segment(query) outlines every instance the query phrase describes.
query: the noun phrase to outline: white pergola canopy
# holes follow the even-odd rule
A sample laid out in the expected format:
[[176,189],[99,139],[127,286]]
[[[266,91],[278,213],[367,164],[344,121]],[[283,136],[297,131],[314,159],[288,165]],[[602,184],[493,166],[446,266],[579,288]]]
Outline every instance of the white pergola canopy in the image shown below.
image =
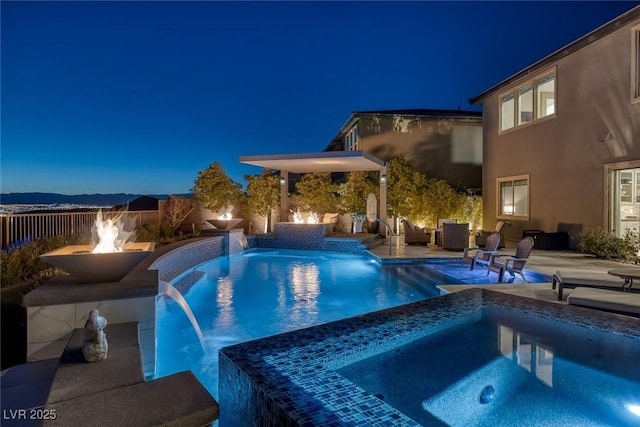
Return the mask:
[[363,151],[331,151],[327,152],[269,155],[242,156],[238,159],[242,163],[280,171],[281,179],[281,202],[280,207],[281,217],[286,221],[288,214],[288,172],[299,173],[328,172],[375,171],[380,172],[380,187],[379,218],[386,221],[386,180],[382,178],[386,173],[387,163]]
[[326,172],[374,171],[378,171],[383,170],[386,166],[385,162],[371,155],[362,151],[332,151],[328,152],[272,155],[246,156],[240,157],[239,162],[276,170],[282,170],[295,173]]

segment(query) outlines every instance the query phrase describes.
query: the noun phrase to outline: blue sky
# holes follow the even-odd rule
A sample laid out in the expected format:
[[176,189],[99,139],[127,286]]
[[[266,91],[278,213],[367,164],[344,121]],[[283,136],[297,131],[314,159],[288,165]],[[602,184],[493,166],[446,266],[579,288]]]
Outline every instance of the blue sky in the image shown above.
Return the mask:
[[180,2],[23,2],[1,1],[1,192],[113,193],[168,194],[189,192],[199,171],[218,160],[233,179],[245,185],[244,174],[260,174],[260,168],[239,164],[239,156],[322,151],[353,111],[412,108],[469,109],[468,99],[637,5],[639,1],[625,2],[223,2],[212,1]]

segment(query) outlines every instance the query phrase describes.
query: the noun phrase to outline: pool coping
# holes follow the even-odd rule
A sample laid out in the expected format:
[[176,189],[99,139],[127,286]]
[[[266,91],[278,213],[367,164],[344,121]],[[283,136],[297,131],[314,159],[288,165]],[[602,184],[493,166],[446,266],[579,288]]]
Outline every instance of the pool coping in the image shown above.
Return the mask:
[[602,330],[640,340],[640,320],[576,307],[556,304],[484,289],[470,289],[459,292],[307,328],[226,347],[220,350],[219,386],[222,423],[232,425],[246,424],[337,425],[366,423],[373,426],[402,425],[412,426],[419,424],[337,373],[335,369],[419,338],[451,324],[452,312],[459,318],[491,305],[510,310],[592,329]]

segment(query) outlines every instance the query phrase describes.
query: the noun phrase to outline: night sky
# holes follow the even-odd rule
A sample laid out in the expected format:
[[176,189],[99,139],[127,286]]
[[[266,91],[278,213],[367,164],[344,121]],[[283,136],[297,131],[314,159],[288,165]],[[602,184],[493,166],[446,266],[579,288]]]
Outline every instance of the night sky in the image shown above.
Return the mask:
[[21,2],[1,1],[1,192],[114,193],[165,194],[189,192],[199,171],[218,160],[233,179],[245,185],[243,174],[260,174],[260,168],[238,163],[239,156],[322,151],[353,111],[415,108],[476,110],[467,100],[628,10],[640,2],[348,2]]

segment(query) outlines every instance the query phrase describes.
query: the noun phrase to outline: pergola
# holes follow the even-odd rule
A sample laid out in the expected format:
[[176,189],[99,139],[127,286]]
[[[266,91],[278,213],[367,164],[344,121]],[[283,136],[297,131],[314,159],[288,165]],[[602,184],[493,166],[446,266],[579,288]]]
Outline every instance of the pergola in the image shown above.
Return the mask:
[[329,151],[327,152],[271,155],[241,156],[239,162],[280,171],[281,196],[280,207],[280,218],[286,219],[288,215],[288,194],[289,172],[296,173],[331,172],[374,171],[379,171],[380,194],[379,209],[378,217],[385,222],[387,218],[386,175],[387,163],[363,151]]

